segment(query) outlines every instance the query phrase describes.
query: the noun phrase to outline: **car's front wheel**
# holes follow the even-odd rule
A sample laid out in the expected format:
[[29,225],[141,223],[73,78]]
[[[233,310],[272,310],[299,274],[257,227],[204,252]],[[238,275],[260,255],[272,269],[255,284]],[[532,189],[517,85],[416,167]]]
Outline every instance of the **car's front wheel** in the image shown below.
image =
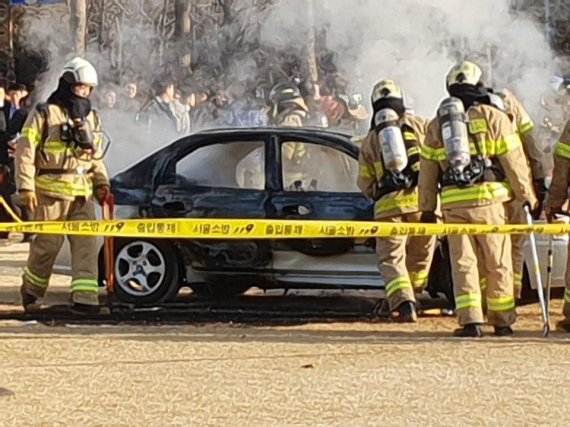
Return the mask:
[[166,302],[175,297],[179,290],[179,263],[175,249],[171,243],[162,240],[118,239],[115,242],[115,285],[114,289],[116,298],[121,302],[142,305],[154,304]]

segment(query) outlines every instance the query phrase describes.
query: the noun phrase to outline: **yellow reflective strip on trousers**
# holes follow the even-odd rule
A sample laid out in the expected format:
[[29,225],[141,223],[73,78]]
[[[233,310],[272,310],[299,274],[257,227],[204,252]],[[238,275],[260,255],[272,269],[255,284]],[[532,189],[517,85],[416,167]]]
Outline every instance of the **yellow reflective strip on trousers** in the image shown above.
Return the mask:
[[566,159],[570,159],[570,145],[564,143],[560,141],[556,144],[554,153],[555,155]]
[[386,297],[390,297],[396,292],[403,289],[412,289],[412,286],[410,281],[409,278],[405,277],[402,277],[395,279],[388,283],[385,288],[386,288]]
[[359,177],[364,178],[374,178],[374,173],[372,169],[367,165],[360,165],[359,170]]
[[483,278],[479,280],[480,288],[482,291],[486,289],[487,287],[487,278]]
[[514,282],[516,287],[522,287],[523,274],[514,274]]
[[463,294],[465,295],[460,295],[455,298],[456,306],[457,310],[473,308],[481,308],[481,294]]
[[417,139],[416,135],[412,132],[403,132],[403,137],[405,140],[412,141],[417,141]]
[[566,303],[570,304],[570,290],[568,289],[566,289],[564,295],[564,299]]
[[411,272],[410,275],[410,279],[414,288],[424,287],[423,286],[428,283],[429,274],[428,272]]
[[462,189],[455,187],[443,189],[441,199],[442,206],[453,203],[471,201],[487,201],[494,200],[498,198],[507,197],[511,196],[511,189],[508,183],[494,182],[475,184],[474,186]]
[[375,214],[381,214],[396,209],[417,209],[419,204],[418,197],[418,192],[414,191],[413,193],[404,195],[400,194],[395,196],[391,196],[389,195],[385,196],[376,202],[375,207]]
[[28,139],[33,146],[37,146],[40,142],[41,138],[39,133],[36,129],[29,127],[23,127],[21,134],[21,136],[27,139]]
[[49,282],[49,278],[42,278],[38,276],[31,272],[28,266],[24,267],[24,274],[28,280],[28,281],[37,286],[43,288],[47,287]]
[[496,312],[509,311],[515,309],[515,301],[514,297],[502,297],[500,298],[487,298],[487,306],[488,310]]
[[77,279],[72,282],[71,287],[73,292],[85,292],[98,293],[98,288],[99,288],[97,280],[89,279]]
[[518,131],[520,135],[524,135],[528,133],[534,129],[534,123],[531,121],[533,120],[530,120],[526,122],[519,125],[521,126],[518,127]]

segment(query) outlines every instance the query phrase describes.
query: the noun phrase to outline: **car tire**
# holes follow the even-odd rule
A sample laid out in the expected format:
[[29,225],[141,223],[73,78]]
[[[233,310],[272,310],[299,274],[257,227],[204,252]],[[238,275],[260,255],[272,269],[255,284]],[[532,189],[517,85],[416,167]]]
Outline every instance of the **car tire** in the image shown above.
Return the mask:
[[[162,240],[130,239],[115,239],[114,245],[115,261],[115,277],[114,296],[120,302],[138,305],[145,305],[158,304],[170,301],[176,296],[180,288],[180,262],[174,246],[169,242]],[[105,277],[103,248],[100,253],[99,262],[100,281],[104,283]]]
[[251,286],[241,283],[235,283],[232,279],[224,278],[210,278],[206,283],[200,284],[196,284],[189,286],[197,297],[205,299],[229,299],[237,297],[241,295],[251,288]]

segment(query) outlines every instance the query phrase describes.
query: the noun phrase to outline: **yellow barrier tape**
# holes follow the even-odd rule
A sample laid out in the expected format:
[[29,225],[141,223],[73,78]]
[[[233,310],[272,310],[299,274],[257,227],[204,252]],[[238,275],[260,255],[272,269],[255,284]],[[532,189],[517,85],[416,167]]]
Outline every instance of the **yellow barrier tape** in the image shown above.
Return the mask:
[[241,219],[189,219],[136,219],[105,221],[24,222],[25,223],[0,223],[0,231],[40,234],[48,234],[151,238],[204,239],[220,238],[225,239],[289,239],[312,238],[362,238],[395,236],[462,235],[489,234],[525,234],[529,233],[546,234],[570,234],[570,225],[550,224],[529,226],[525,225],[505,225],[433,224],[412,223],[400,224],[363,221],[262,220],[258,219],[247,220]]
[[23,222],[12,209],[8,203],[6,202],[4,198],[0,196],[0,203],[4,208],[6,211],[14,220],[15,221],[19,223]]
[[570,233],[570,224],[502,225],[442,224],[407,223],[397,224],[372,221],[300,220],[187,218],[177,219],[131,219],[107,221],[62,221],[22,222],[10,208],[1,196],[0,202],[17,223],[0,223],[0,232],[16,232],[21,233],[136,238],[207,239],[291,239],[314,238],[363,238],[401,236],[500,234],[538,234],[561,235]]

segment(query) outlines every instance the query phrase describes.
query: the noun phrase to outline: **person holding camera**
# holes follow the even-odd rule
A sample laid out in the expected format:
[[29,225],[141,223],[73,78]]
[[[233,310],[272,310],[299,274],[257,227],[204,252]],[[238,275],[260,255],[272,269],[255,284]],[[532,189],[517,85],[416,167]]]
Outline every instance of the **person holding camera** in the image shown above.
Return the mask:
[[[108,175],[102,159],[103,143],[99,118],[91,106],[90,98],[94,89],[98,84],[97,72],[91,63],[77,56],[66,64],[60,77],[58,86],[45,103],[39,104],[28,117],[16,146],[15,161],[15,176],[18,203],[30,213],[33,220],[40,221],[95,220],[94,198],[101,204],[108,202],[111,195]],[[99,313],[96,237],[87,236],[68,236],[71,252],[72,275],[71,290],[71,311],[80,314]],[[23,282],[21,288],[22,303],[25,309],[46,293],[55,260],[63,244],[63,235],[38,234],[31,243],[29,257],[22,276]]]

